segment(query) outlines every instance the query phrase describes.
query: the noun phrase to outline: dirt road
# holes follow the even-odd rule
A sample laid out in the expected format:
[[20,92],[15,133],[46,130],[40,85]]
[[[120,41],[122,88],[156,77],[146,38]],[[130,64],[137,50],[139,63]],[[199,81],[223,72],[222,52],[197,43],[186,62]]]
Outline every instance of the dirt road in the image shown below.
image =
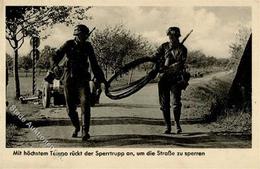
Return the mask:
[[[251,146],[251,142],[250,138],[233,135],[226,135],[223,133],[214,133],[204,126],[200,124],[202,120],[192,112],[200,113],[201,109],[206,105],[197,98],[192,98],[190,86],[183,94],[183,110],[181,123],[183,128],[183,133],[176,135],[174,129],[172,134],[162,134],[164,130],[164,125],[161,112],[160,112],[158,103],[157,84],[149,84],[136,94],[121,100],[111,100],[103,95],[101,99],[101,104],[92,109],[91,127],[90,130],[91,139],[87,142],[82,142],[81,137],[73,138],[71,136],[73,129],[64,107],[54,107],[46,109],[42,109],[32,117],[26,120],[32,122],[32,124],[39,132],[43,136],[55,147],[142,147],[152,147],[150,148],[161,147],[202,148],[246,148]],[[16,135],[12,141],[12,147],[45,147],[45,145],[36,135],[32,130],[25,127],[19,130],[20,135]],[[191,80],[190,85],[194,85],[206,82],[215,77],[219,77],[223,76],[228,72],[212,75],[198,79]]]

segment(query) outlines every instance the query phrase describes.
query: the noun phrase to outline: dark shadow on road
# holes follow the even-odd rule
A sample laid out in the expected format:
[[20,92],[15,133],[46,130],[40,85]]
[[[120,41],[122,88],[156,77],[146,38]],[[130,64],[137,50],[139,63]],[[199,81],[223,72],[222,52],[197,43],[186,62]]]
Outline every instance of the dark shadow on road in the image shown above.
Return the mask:
[[[93,117],[91,120],[91,125],[113,125],[124,124],[122,125],[129,124],[133,124],[152,125],[158,125],[162,126],[165,124],[164,123],[163,119],[146,118],[138,117]],[[52,125],[61,126],[67,126],[72,125],[70,120],[66,118],[61,119],[61,118],[52,119],[48,118],[43,118],[45,119],[36,119],[28,120],[32,122],[33,126],[37,127],[44,126],[54,126]],[[199,124],[203,123],[203,119],[184,119],[180,121],[183,124]],[[28,126],[24,126],[22,127],[26,127]]]
[[[99,103],[101,104],[97,104],[93,107],[95,108],[96,107],[119,107],[128,109],[137,108],[158,108],[159,110],[159,102],[158,105],[145,104],[141,103],[143,104],[139,104],[123,103]],[[51,108],[49,108],[51,112],[53,112],[57,110],[62,110],[67,106],[63,105],[51,105]],[[80,105],[77,106],[80,107]],[[54,108],[56,109],[53,109]]]
[[[80,138],[74,139],[70,138],[66,139],[54,138],[48,140],[56,147],[107,147],[116,148],[121,147],[128,148],[126,147],[153,148],[167,147],[194,148],[251,148],[251,137],[240,137],[240,138],[232,136],[221,136],[214,133],[207,133],[197,132],[195,133],[187,133],[176,135],[172,134],[168,135],[98,135],[92,136],[90,140],[86,142],[82,142]],[[33,144],[33,142],[37,143],[39,140],[31,140],[24,144]]]
[[131,109],[134,108],[159,108],[159,105],[142,104],[137,104],[121,103],[102,103],[94,106],[97,107],[118,107]]

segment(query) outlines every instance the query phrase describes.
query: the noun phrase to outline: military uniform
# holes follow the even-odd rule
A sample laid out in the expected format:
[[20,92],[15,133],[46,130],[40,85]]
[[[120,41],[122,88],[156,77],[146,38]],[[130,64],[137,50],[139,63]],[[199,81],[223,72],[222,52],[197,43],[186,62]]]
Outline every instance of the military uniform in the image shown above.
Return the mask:
[[81,107],[82,115],[82,132],[88,135],[90,123],[90,90],[89,83],[91,76],[89,70],[90,64],[93,73],[99,82],[106,82],[103,72],[99,66],[96,59],[93,48],[90,42],[86,41],[82,43],[78,43],[75,39],[69,40],[57,50],[56,56],[53,59],[54,66],[60,62],[63,57],[67,57],[67,61],[64,67],[64,79],[63,77],[64,85],[64,91],[66,103],[67,111],[70,118],[75,128],[75,132],[73,136],[77,136],[77,132],[81,129],[80,128],[78,113],[76,112],[77,104],[77,100],[79,99]]
[[[186,70],[185,69],[185,63],[187,56],[187,50],[185,46],[180,43],[173,44],[170,42],[166,42],[161,45],[153,57],[156,60],[161,63],[160,79],[158,83],[159,101],[160,105],[160,109],[162,110],[166,126],[166,130],[165,133],[170,133],[171,129],[170,102],[172,103],[174,117],[176,124],[177,129],[177,133],[182,132],[179,121],[180,121],[181,109],[182,105],[181,100],[181,93],[184,88],[179,82],[183,79],[183,74]],[[167,65],[164,64],[167,62]]]

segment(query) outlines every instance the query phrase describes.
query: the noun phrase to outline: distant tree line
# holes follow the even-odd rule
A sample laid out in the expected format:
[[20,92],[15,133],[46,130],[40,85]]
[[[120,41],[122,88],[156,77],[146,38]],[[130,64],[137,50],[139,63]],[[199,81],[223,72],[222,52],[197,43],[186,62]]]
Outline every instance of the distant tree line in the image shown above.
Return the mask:
[[[38,59],[37,64],[38,65],[36,65],[38,69],[43,70],[47,70],[49,69],[51,65],[50,58],[54,56],[52,55],[55,55],[55,51],[56,49],[51,47],[47,45],[40,51],[39,61]],[[30,54],[26,54],[28,55],[24,55],[18,58],[18,68],[19,70],[23,70],[26,72],[30,70],[28,69],[32,69],[32,58]],[[12,57],[8,54],[6,54],[6,64],[9,70],[9,72],[12,72],[13,68],[13,57]]]
[[[113,27],[107,27],[103,29],[98,29],[94,31],[89,40],[92,42],[98,61],[105,73],[107,78],[109,74],[113,73],[119,69],[125,64],[131,61],[141,57],[147,56],[151,56],[155,51],[158,46],[155,45],[140,35],[133,33],[122,25],[117,25]],[[204,54],[201,50],[197,50],[189,51],[187,59],[187,64],[192,68],[203,68],[218,67],[228,69],[235,69],[239,62],[243,52],[250,30],[241,27],[236,36],[236,40],[230,45],[230,58],[216,58],[213,56],[208,56]],[[49,69],[51,65],[50,58],[54,56],[56,49],[52,47],[47,45],[40,52],[40,56],[37,65],[37,70],[45,70]],[[27,72],[32,68],[32,60],[30,54],[18,57],[17,66],[18,69]],[[13,56],[6,54],[6,64],[11,74],[12,70],[16,70],[13,67],[14,61]],[[147,64],[140,69],[145,69],[151,65]]]
[[211,56],[207,56],[200,50],[195,50],[188,52],[187,60],[187,64],[193,67],[194,68],[203,68],[215,66],[218,67],[222,67],[224,68],[229,64],[230,60],[229,58],[218,58]]
[[[142,36],[131,33],[132,32],[121,25],[118,25],[113,27],[107,27],[102,30],[97,29],[92,35],[90,40],[92,43],[99,63],[106,74],[110,72],[114,72],[125,64],[131,61],[141,57],[147,56],[151,56],[155,51],[157,47],[152,43],[148,41],[144,38]],[[217,58],[213,56],[208,56],[204,54],[201,50],[193,50],[188,52],[187,64],[194,68],[204,68],[213,66],[231,69],[237,66],[240,60],[249,31],[243,28],[244,29],[239,30],[237,41],[232,43],[230,46],[230,58]],[[55,53],[56,48],[51,47],[47,45],[40,51],[40,56],[37,64],[37,68],[46,70],[50,68],[50,59]],[[18,69],[29,70],[32,66],[32,62],[30,54],[18,58]],[[6,54],[6,64],[10,70],[14,69],[13,68],[13,61],[12,57],[8,54]]]
[[127,63],[138,58],[152,55],[154,49],[153,45],[149,42],[143,37],[139,35],[133,33],[122,25],[117,25],[113,27],[107,27],[102,30],[96,30],[93,34],[91,40],[95,50],[97,57],[97,59],[104,71],[105,71],[106,77],[109,72],[113,73]]
[[[92,35],[90,39],[92,43],[99,63],[107,76],[108,73],[113,73],[125,64],[131,61],[141,57],[147,56],[151,56],[155,51],[157,47],[152,43],[148,41],[143,37],[135,34],[121,25],[117,25],[113,27],[107,27],[102,30],[97,29]],[[212,56],[207,56],[200,50],[193,50],[188,53],[187,64],[194,68],[204,68],[213,66],[226,68],[226,66],[230,64],[230,58],[216,58]],[[46,70],[50,68],[51,64],[49,59],[55,55],[56,48],[51,47],[47,45],[40,51],[40,56],[37,62],[37,68]],[[18,68],[26,71],[32,68],[32,62],[30,54],[20,57],[18,63]],[[8,53],[6,61],[10,71],[13,66],[12,58]],[[148,65],[144,65],[143,70],[150,66],[149,63]]]

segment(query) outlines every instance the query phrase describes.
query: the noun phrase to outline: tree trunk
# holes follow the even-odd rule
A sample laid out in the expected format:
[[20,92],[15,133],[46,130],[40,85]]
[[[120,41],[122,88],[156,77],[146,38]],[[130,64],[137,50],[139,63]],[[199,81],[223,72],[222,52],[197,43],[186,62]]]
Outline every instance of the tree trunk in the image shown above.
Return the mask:
[[18,45],[18,42],[15,38],[14,43],[15,41],[14,56],[14,67],[13,65],[14,72],[14,76],[16,91],[16,99],[19,99],[20,95],[20,84],[19,79],[18,64],[18,55],[19,57],[18,51],[18,47],[17,49]]
[[108,67],[106,63],[105,68],[105,77],[107,80],[108,76]]

